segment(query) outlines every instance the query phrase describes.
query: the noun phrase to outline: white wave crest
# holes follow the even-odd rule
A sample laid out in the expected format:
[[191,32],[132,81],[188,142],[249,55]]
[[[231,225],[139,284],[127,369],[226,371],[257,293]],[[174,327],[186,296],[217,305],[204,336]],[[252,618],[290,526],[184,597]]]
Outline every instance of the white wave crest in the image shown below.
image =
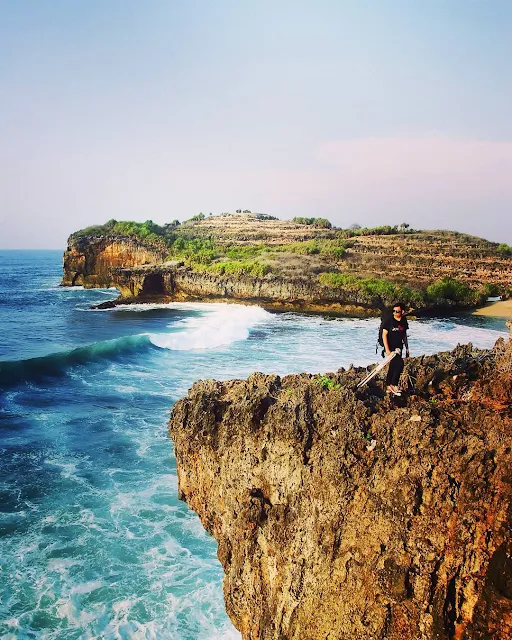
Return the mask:
[[207,314],[198,317],[186,318],[180,324],[184,329],[166,334],[148,334],[152,343],[161,348],[183,351],[197,349],[209,349],[230,344],[236,341],[247,339],[251,328],[262,322],[268,321],[270,314],[262,308],[255,306],[234,305],[228,304],[211,304]]
[[501,337],[506,339],[508,336],[508,331],[479,326],[467,325],[448,319],[436,319],[431,321],[413,322],[410,323],[410,333],[413,340],[415,338],[424,343],[424,349],[428,352],[435,352],[445,348],[453,349],[458,344],[466,344],[471,342],[475,347],[483,349],[492,348],[497,339]]

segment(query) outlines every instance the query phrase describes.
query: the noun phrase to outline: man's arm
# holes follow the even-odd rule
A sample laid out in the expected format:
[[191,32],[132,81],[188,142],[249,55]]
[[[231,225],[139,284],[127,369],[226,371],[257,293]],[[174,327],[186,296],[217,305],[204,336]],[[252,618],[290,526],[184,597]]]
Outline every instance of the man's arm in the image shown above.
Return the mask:
[[383,328],[382,333],[383,341],[386,354],[388,357],[391,353],[391,351],[389,347],[388,338],[388,330]]

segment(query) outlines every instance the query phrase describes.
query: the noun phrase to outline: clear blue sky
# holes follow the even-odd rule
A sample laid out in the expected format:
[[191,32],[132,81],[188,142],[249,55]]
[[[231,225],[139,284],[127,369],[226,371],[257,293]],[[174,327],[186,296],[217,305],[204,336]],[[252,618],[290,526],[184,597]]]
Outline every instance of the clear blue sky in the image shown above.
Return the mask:
[[331,0],[155,0],[145,3],[128,0],[0,0],[0,248],[63,248],[70,232],[111,218],[161,222],[188,218],[200,211],[218,213],[239,208],[269,213],[284,219],[298,215],[327,217],[337,226],[407,223],[416,228],[451,228],[512,244],[512,2],[508,0]]

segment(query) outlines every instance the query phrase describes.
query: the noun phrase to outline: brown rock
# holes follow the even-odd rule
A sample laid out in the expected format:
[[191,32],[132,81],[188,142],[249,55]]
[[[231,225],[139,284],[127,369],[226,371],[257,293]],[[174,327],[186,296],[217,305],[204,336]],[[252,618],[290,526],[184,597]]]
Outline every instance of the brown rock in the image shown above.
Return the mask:
[[127,267],[157,262],[161,263],[165,258],[167,251],[166,247],[151,246],[131,237],[112,236],[91,238],[76,238],[72,236],[68,240],[68,246],[63,259],[63,265],[64,271],[62,285],[67,286],[81,285],[87,288],[116,286],[116,282],[113,276],[113,269],[117,267]]
[[[512,638],[511,440],[512,428],[510,397],[512,378],[506,368],[496,366],[497,353],[473,351],[469,345],[448,353],[409,361],[405,371],[416,383],[416,392],[395,402],[384,396],[376,383],[360,392],[355,387],[366,371],[350,369],[323,378],[304,374],[284,377],[254,374],[246,380],[200,381],[174,407],[169,425],[177,457],[180,495],[199,515],[203,524],[219,543],[218,554],[225,571],[224,590],[227,612],[245,639],[423,640]],[[370,438],[378,441],[374,451],[366,448]]]

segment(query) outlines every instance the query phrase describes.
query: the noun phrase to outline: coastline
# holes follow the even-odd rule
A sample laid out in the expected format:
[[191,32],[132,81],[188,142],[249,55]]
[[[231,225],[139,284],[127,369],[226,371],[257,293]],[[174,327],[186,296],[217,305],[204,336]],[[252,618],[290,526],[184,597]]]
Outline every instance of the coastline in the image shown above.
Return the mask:
[[500,317],[504,318],[512,316],[512,299],[506,299],[508,300],[494,302],[478,309],[473,311],[471,315],[475,315],[493,317]]

